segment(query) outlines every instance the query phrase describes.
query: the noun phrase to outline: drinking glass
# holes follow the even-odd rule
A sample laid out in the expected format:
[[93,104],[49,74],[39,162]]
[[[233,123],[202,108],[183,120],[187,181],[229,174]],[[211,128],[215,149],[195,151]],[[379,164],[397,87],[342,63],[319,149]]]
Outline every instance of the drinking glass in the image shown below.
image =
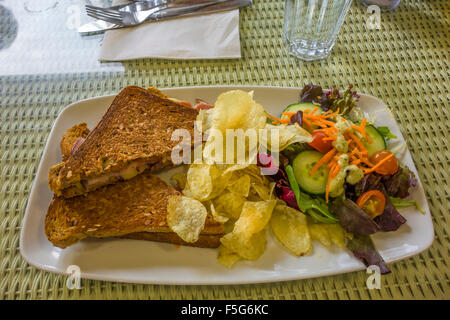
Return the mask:
[[284,27],[284,39],[286,44],[289,48],[290,54],[303,60],[310,61],[324,58],[328,56],[334,45],[337,36],[345,19],[352,0],[286,0],[285,6]]

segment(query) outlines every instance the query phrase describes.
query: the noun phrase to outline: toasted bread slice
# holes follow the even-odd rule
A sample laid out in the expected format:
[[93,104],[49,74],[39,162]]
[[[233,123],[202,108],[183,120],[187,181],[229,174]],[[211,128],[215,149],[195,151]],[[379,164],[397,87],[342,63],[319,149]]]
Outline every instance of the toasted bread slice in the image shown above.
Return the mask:
[[172,166],[171,155],[172,148],[180,142],[171,140],[172,132],[177,129],[184,129],[189,131],[193,137],[194,124],[198,111],[141,88],[133,86],[129,86],[122,90],[117,96],[97,126],[87,135],[86,139],[68,159],[63,165],[59,164],[50,170],[49,177],[49,186],[57,196],[68,198],[84,194],[109,184],[113,184],[119,181],[130,179],[148,169],[153,171]]
[[200,234],[198,240],[194,243],[188,243],[182,240],[179,236],[174,233],[143,232],[142,232],[134,233],[123,236],[122,238],[141,240],[153,241],[171,243],[177,245],[181,245],[198,247],[207,248],[216,248],[220,246],[220,238],[224,235],[210,234]]
[[74,147],[77,142],[86,138],[90,131],[85,122],[80,124],[76,125],[66,131],[61,140],[60,145],[63,161],[67,161],[71,155],[72,151]]
[[[159,178],[147,171],[127,181],[100,188],[85,195],[67,199],[60,197],[55,197],[50,204],[45,220],[45,232],[48,240],[56,246],[63,248],[74,244],[83,238],[90,237],[100,238],[109,237],[122,237],[169,242],[179,244],[187,244],[168,227],[166,219],[168,197],[181,194]],[[218,247],[220,238],[224,232],[222,224],[215,221],[212,216],[208,215],[206,222],[199,241],[190,245],[205,247]]]
[[[180,245],[192,246],[210,248],[217,248],[220,244],[220,235],[212,234],[200,234],[198,242],[192,243],[188,243],[183,240],[173,232],[138,232],[120,236],[123,238],[141,240],[164,242]],[[66,131],[61,141],[61,150],[63,159],[70,157],[74,144],[81,139],[85,138],[89,130],[86,125],[84,123],[76,125]]]

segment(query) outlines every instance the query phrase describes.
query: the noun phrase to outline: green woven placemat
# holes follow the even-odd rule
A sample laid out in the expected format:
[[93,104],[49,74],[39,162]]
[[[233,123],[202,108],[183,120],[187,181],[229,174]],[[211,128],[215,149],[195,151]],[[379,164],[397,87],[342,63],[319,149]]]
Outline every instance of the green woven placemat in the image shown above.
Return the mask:
[[[381,15],[381,30],[369,30],[366,25],[368,14],[357,0],[353,5],[331,56],[324,62],[302,63],[289,56],[282,42],[282,30],[284,1],[255,0],[254,6],[242,10],[240,23],[243,58],[239,60],[197,61],[139,60],[124,63],[125,72],[103,71],[38,75],[12,75],[0,77],[0,276],[0,299],[289,299],[410,299],[450,298],[449,281],[449,239],[448,188],[449,78],[448,54],[449,50],[449,1],[403,1],[395,12]],[[65,277],[38,270],[28,265],[21,257],[19,251],[19,232],[31,185],[50,129],[59,112],[68,104],[83,98],[114,93],[129,84],[174,87],[197,85],[231,85],[248,84],[286,86],[301,86],[309,81],[327,87],[352,83],[361,91],[379,97],[388,104],[400,125],[412,154],[424,186],[434,222],[435,240],[430,249],[419,255],[390,265],[392,273],[382,277],[381,290],[369,290],[366,286],[367,275],[364,271],[329,277],[268,284],[221,286],[174,286],[129,284],[82,280],[80,290],[67,290]],[[76,70],[81,60],[57,62]],[[7,28],[0,23],[0,34]]]

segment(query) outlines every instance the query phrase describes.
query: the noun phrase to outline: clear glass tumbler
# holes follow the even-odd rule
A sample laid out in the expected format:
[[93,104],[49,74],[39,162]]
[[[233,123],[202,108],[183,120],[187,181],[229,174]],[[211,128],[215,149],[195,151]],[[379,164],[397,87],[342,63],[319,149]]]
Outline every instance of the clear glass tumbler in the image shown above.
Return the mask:
[[284,22],[284,39],[286,44],[289,48],[290,54],[303,60],[310,61],[324,58],[328,56],[334,45],[337,36],[345,19],[352,0],[286,0]]

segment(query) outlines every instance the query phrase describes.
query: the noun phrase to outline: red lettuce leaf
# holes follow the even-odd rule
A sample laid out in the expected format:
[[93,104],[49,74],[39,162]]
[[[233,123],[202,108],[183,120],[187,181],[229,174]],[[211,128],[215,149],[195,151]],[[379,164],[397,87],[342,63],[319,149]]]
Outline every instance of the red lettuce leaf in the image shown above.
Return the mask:
[[389,175],[383,176],[382,180],[387,192],[389,196],[400,198],[405,198],[409,196],[409,188],[417,186],[417,180],[413,172],[408,169],[410,168],[404,167],[400,167],[398,171],[393,175]]
[[300,127],[302,127],[303,119],[303,112],[300,110],[290,118],[290,124],[292,125],[296,123],[299,124]]
[[319,86],[311,84],[308,84],[304,86],[305,87],[301,90],[300,97],[300,102],[311,102],[320,104],[322,108],[324,111],[328,111],[330,109],[331,103],[328,99],[328,97],[326,93],[322,90],[321,86]]
[[372,240],[369,235],[354,235],[353,239],[349,240],[347,243],[347,247],[354,255],[356,257],[362,261],[367,267],[371,265],[375,265],[379,267],[381,274],[386,274],[391,272],[385,262],[376,249]]
[[295,209],[299,210],[299,208],[296,200],[295,195],[291,188],[288,185],[286,180],[279,180],[276,184],[275,188],[275,192],[277,196],[281,199],[286,202],[287,205]]
[[386,199],[385,207],[383,213],[375,218],[374,221],[380,226],[381,230],[386,232],[391,231],[396,231],[400,226],[406,222],[406,220],[397,210],[393,205],[388,195],[384,186],[381,186],[380,190],[384,195]]
[[331,204],[330,210],[339,220],[340,225],[348,232],[355,234],[366,235],[373,234],[380,230],[380,228],[377,223],[372,220],[358,205],[349,199],[344,199],[338,198]]
[[[400,226],[406,222],[406,220],[397,210],[392,204],[389,198],[390,195],[387,190],[385,186],[386,179],[393,176],[384,176],[377,174],[370,174],[365,176],[362,180],[357,183],[354,188],[354,194],[350,196],[352,196],[354,201],[363,193],[372,190],[378,190],[382,192],[386,199],[386,204],[383,213],[379,216],[374,219],[374,220],[379,226],[381,230],[386,232],[391,231],[396,231]],[[409,181],[408,184],[409,187]]]

